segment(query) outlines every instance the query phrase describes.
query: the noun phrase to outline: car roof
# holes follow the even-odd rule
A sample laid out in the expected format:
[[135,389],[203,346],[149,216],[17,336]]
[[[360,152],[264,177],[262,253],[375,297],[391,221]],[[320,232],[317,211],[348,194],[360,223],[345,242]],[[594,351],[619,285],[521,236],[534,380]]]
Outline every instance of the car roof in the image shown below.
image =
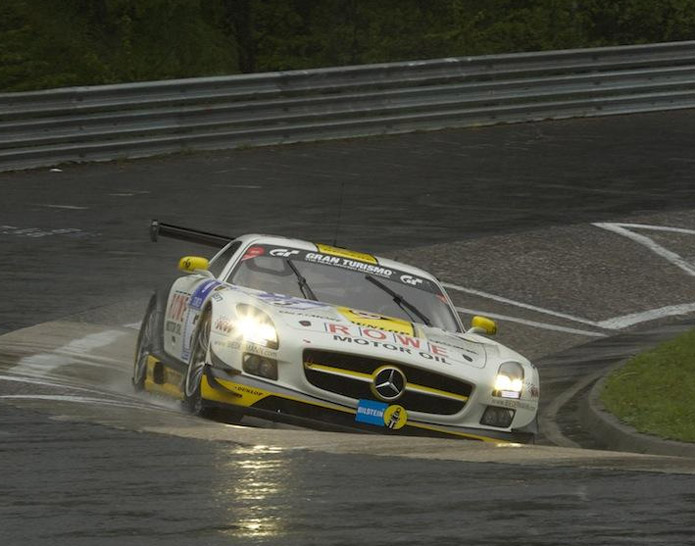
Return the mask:
[[[352,253],[367,255],[377,260],[378,264],[385,267],[431,279],[436,281],[436,277],[430,273],[422,269],[400,262],[376,255],[342,247],[337,247],[331,244],[325,243],[315,243],[305,240],[285,237],[276,235],[262,234],[245,234],[236,238],[235,241],[241,241],[244,245],[255,244],[261,244],[283,246],[288,246],[297,249],[309,251],[320,252],[318,245],[322,245]],[[358,255],[353,258],[359,260]]]

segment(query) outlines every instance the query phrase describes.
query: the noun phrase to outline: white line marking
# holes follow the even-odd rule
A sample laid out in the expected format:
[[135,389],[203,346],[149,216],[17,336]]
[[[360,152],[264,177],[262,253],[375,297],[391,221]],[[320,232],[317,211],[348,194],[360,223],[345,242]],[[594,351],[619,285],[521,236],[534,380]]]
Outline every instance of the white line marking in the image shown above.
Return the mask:
[[[262,189],[262,186],[258,185],[242,185],[236,184],[238,185],[230,184],[214,184],[215,187],[221,187],[239,189]],[[227,171],[223,171],[221,172],[225,172]]]
[[60,209],[75,210],[88,210],[88,207],[79,206],[67,205],[42,204],[38,204],[38,206],[42,206],[43,207]]
[[490,313],[482,311],[456,307],[456,310],[460,313],[475,315],[480,315],[495,319],[522,324],[538,328],[574,334],[593,337],[606,337],[606,334],[570,328],[533,321],[497,314]]
[[0,226],[0,235],[13,235],[36,238],[41,237],[66,234],[79,233],[84,233],[80,229],[74,228],[68,228],[56,229],[48,231],[44,231],[37,228],[27,228],[21,229],[10,226]]
[[599,326],[610,329],[623,329],[633,325],[675,315],[683,315],[689,313],[695,312],[695,302],[688,304],[684,304],[668,306],[657,309],[634,313],[609,319],[599,322]]
[[[464,287],[449,283],[441,283],[447,288],[548,315],[608,330],[620,330],[638,324],[676,315],[682,315],[695,312],[695,303],[673,305],[664,307],[615,317],[596,322],[571,315],[546,309],[481,291]],[[692,276],[695,276],[695,266],[678,254],[663,247],[647,236],[631,231],[631,229],[639,229],[684,234],[695,235],[695,230],[692,229],[644,224],[616,223],[594,223],[592,225],[620,235],[646,247],[653,252]],[[541,328],[552,329],[583,335],[604,336],[602,334],[552,325],[501,315],[479,312],[481,314],[491,317]],[[476,311],[457,308],[460,312],[469,313],[479,313]]]
[[133,322],[135,323],[124,324],[123,327],[126,328],[132,329],[139,330],[141,326],[141,322]]
[[94,389],[90,389],[69,384],[60,383],[38,379],[31,377],[0,375],[0,381],[15,382],[30,384],[63,389],[83,391],[85,392],[94,393]]
[[[114,403],[121,401],[121,405],[128,404],[136,404],[145,409],[173,410],[174,412],[179,413],[177,403],[168,400],[157,398],[151,398],[144,400],[137,398],[132,395],[125,394],[93,387],[88,388],[66,383],[41,380],[30,377],[0,375],[0,381],[16,382],[73,391],[78,391],[87,393],[92,395],[99,394],[104,396],[96,400],[110,400]],[[86,396],[82,399],[91,399],[95,396]],[[21,395],[5,395],[7,397],[13,396],[16,398]],[[35,397],[44,395],[22,395]]]
[[[442,283],[445,287],[530,310],[608,330],[620,330],[638,324],[651,321],[670,316],[681,315],[695,312],[695,303],[681,304],[614,317],[596,322],[538,307],[480,291],[463,287],[449,283]],[[558,326],[550,325],[533,321],[526,321],[502,315],[494,315],[489,312],[469,310],[456,307],[459,312],[484,315],[493,318],[526,324],[540,328],[550,329],[583,335],[604,336],[602,334]]]
[[91,397],[84,397],[69,395],[40,395],[1,395],[0,399],[27,400],[42,400],[64,402],[68,402],[105,405],[126,408],[142,409],[145,408],[149,410],[150,406],[144,404],[121,402]]
[[482,297],[503,303],[549,315],[592,326],[599,327],[598,323],[585,319],[571,315],[542,308],[521,302],[516,301],[503,297],[473,289],[463,287],[449,283],[441,283],[444,287]]
[[112,399],[120,399],[130,403],[134,402],[134,396],[102,389],[95,387],[88,388],[66,383],[41,380],[30,377],[0,375],[0,381],[14,382],[51,388],[72,391],[79,391],[88,393],[92,395],[101,394],[105,397],[109,397]]
[[665,226],[661,226],[642,224],[618,223],[597,223],[592,225],[601,227],[604,225],[613,225],[626,228],[642,229],[646,230],[659,231],[672,232],[686,234],[691,234],[695,235],[695,230],[685,228],[681,228]]
[[[656,254],[660,256],[681,269],[690,275],[695,277],[695,268],[686,260],[676,253],[669,250],[658,244],[649,237],[631,231],[622,226],[627,225],[636,228],[641,228],[655,230],[659,230],[659,226],[645,226],[634,224],[593,223],[594,226],[610,231],[628,238],[646,247]],[[668,229],[660,229],[663,231],[668,231],[679,230],[678,233],[685,233],[679,228],[672,228]]]
[[[94,350],[109,345],[128,333],[115,330],[107,330],[102,332],[91,334],[79,339],[75,339],[63,346],[56,348],[53,352],[37,354],[22,358],[11,370],[20,370],[25,373],[32,372],[37,375],[47,375],[57,368],[74,363],[75,359],[89,355],[90,360],[97,359],[106,362],[121,362],[116,359],[105,357],[98,357],[90,353]],[[104,364],[95,364],[100,367]]]

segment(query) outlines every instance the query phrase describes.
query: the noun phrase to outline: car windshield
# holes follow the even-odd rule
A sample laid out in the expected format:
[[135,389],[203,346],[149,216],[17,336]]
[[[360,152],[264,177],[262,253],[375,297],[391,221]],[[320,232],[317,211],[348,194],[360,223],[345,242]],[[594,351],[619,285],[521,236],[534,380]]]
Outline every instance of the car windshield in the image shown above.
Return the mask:
[[448,331],[459,332],[460,328],[446,299],[438,285],[427,278],[381,266],[373,258],[373,263],[368,263],[330,254],[262,245],[255,245],[248,249],[227,280],[233,284],[263,291],[307,299],[314,299],[326,303],[362,310],[418,323],[430,324]]

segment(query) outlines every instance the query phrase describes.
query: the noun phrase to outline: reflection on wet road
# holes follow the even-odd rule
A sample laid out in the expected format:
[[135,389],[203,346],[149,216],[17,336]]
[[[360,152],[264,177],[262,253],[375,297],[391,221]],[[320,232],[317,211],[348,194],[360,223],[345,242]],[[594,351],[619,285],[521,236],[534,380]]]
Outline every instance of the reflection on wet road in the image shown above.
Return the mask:
[[694,476],[578,467],[477,463],[352,454],[319,453],[307,450],[241,446],[232,442],[213,442],[116,430],[87,423],[70,423],[0,404],[0,455],[4,467],[0,490],[0,538],[3,544],[112,545],[125,543],[174,545],[207,544],[346,544],[509,544],[510,539],[528,544],[688,544],[692,537]]
[[218,455],[219,460],[216,466],[222,474],[234,477],[230,480],[221,480],[213,487],[211,494],[221,506],[226,506],[231,528],[221,532],[225,535],[253,538],[280,537],[287,534],[290,526],[287,521],[290,509],[288,496],[293,495],[299,489],[297,484],[293,482],[296,476],[283,449],[264,446],[251,447],[239,447],[229,451],[242,457],[233,461],[229,461],[229,453],[224,451]]

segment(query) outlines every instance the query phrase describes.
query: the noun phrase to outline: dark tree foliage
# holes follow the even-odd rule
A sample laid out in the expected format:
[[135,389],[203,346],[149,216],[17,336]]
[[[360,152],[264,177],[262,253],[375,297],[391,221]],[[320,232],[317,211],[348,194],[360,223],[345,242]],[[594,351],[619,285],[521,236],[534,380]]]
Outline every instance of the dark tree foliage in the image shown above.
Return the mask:
[[0,5],[0,88],[7,90],[22,90],[49,87],[163,79],[232,73],[238,70],[236,43],[219,30],[224,11],[219,3],[205,0],[1,0]]
[[236,45],[237,55],[237,65],[240,72],[247,73],[251,73],[256,71],[256,49],[255,12],[252,0],[222,0],[224,11],[224,17],[222,21],[221,27],[226,33],[230,35]]
[[307,68],[500,53],[695,39],[695,0],[151,0],[1,0],[0,5],[0,90],[12,91],[54,87]]

